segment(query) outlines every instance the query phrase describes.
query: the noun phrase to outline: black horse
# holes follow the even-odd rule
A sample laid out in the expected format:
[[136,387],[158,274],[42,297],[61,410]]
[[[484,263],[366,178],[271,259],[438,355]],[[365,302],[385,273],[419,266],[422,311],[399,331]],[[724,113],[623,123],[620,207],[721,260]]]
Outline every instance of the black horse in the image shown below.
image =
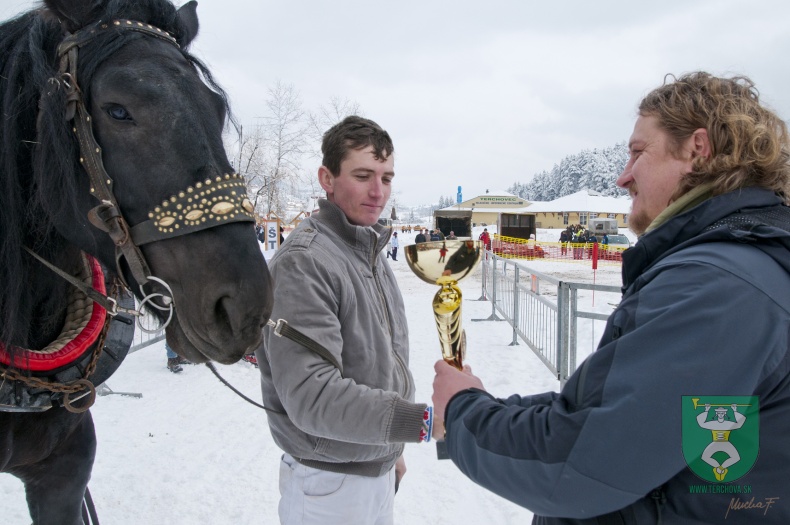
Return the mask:
[[206,67],[185,50],[198,31],[195,1],[178,9],[166,0],[44,0],[43,5],[0,25],[0,371],[0,470],[21,478],[34,524],[82,525],[81,506],[93,463],[96,441],[89,407],[95,386],[115,370],[128,350],[134,302],[124,291],[127,287],[167,322],[167,338],[172,348],[191,361],[233,363],[257,346],[272,305],[269,275],[254,234],[252,212],[243,181],[233,172],[220,139],[229,114],[227,100]]

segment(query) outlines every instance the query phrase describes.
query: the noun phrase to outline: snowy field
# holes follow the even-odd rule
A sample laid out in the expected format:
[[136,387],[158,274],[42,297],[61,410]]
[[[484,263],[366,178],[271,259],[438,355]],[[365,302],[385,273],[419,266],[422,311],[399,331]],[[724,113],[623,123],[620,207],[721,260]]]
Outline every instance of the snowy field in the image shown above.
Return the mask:
[[[165,367],[164,343],[159,343],[130,355],[107,384],[116,392],[142,392],[142,398],[113,395],[98,398],[92,411],[98,434],[98,451],[90,487],[101,523],[105,525],[226,525],[277,524],[279,450],[271,439],[264,412],[239,398],[217,380],[205,366],[186,366],[181,374],[171,374]],[[488,492],[466,479],[450,461],[436,461],[434,444],[407,444],[405,455],[408,471],[396,496],[395,513],[396,524],[522,525],[531,521],[532,513]],[[477,300],[481,295],[480,269],[460,283],[464,294],[463,319],[468,341],[467,361],[492,394],[503,397],[513,393],[529,394],[559,389],[559,383],[526,345],[509,346],[513,333],[507,322],[472,322],[491,315],[491,303]],[[430,403],[434,361],[441,357],[430,304],[435,288],[418,279],[409,270],[404,258],[391,263],[405,299],[410,330],[411,366],[417,385],[417,400]],[[22,484],[9,475],[0,475],[0,498],[4,525],[30,525]],[[252,365],[245,363],[217,367],[226,379],[254,400],[259,401],[259,373]],[[592,282],[593,271],[587,266],[569,263],[525,263],[542,272],[564,275],[567,280]],[[594,298],[584,294],[579,302],[593,311],[610,312],[617,300],[598,295]],[[581,326],[579,348],[591,350],[600,336],[602,324]],[[595,277],[600,284],[619,284],[619,266],[599,268]],[[537,240],[555,240],[553,231],[539,231]],[[401,238],[401,247],[413,242],[414,233]]]

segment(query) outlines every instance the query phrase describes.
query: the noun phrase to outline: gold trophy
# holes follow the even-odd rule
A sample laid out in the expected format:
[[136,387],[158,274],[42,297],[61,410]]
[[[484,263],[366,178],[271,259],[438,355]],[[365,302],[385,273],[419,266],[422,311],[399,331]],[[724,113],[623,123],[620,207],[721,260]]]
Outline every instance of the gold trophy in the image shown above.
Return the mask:
[[461,326],[461,307],[462,293],[456,284],[471,272],[479,261],[483,247],[481,241],[463,240],[446,240],[413,244],[405,247],[406,260],[411,270],[424,281],[441,287],[434,297],[432,304],[442,352],[443,359],[449,364],[460,370],[463,366],[466,345],[465,334]]

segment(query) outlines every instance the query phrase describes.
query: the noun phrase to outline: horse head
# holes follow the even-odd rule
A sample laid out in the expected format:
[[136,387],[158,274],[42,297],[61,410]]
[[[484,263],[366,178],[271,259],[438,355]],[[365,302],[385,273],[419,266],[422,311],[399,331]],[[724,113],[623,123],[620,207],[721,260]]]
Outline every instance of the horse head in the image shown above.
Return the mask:
[[[56,19],[67,42],[77,42],[78,56],[59,49],[60,71],[41,96],[34,164],[39,195],[50,196],[66,186],[71,204],[49,210],[54,231],[66,241],[95,256],[108,268],[116,268],[140,299],[150,294],[164,298],[153,311],[165,319],[170,299],[175,309],[166,336],[173,349],[194,362],[215,361],[232,364],[259,343],[262,325],[268,320],[272,305],[270,278],[256,239],[244,183],[234,173],[221,141],[228,114],[227,100],[205,67],[186,50],[199,31],[194,1],[177,10],[164,0],[97,2],[86,0],[45,0],[51,25]],[[103,166],[116,211],[123,218],[141,262],[130,260],[129,253],[119,251],[120,241],[96,227],[96,208],[108,198],[96,197],[98,181],[88,173],[85,147],[79,147],[75,124],[66,122],[74,113],[75,91],[80,96],[95,140],[97,163]],[[56,126],[65,127],[74,162],[52,158],[64,149],[54,144],[65,139]],[[73,171],[59,176],[74,178],[71,185],[53,180],[52,167],[65,165]],[[126,30],[118,24],[138,24],[143,30]],[[64,72],[65,59],[77,62]],[[148,269],[142,274],[134,270],[139,264]]]

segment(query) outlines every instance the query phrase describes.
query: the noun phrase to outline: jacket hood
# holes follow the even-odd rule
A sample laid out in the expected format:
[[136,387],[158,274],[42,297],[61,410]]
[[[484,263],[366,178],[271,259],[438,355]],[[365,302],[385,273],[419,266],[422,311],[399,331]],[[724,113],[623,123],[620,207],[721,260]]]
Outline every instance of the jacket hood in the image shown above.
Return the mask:
[[701,243],[726,241],[752,244],[769,255],[790,273],[790,207],[783,204],[783,199],[770,190],[758,188],[745,188],[711,198],[669,220],[655,229],[643,235],[635,246],[623,252],[623,286],[627,287],[648,268],[667,256],[688,246]]

